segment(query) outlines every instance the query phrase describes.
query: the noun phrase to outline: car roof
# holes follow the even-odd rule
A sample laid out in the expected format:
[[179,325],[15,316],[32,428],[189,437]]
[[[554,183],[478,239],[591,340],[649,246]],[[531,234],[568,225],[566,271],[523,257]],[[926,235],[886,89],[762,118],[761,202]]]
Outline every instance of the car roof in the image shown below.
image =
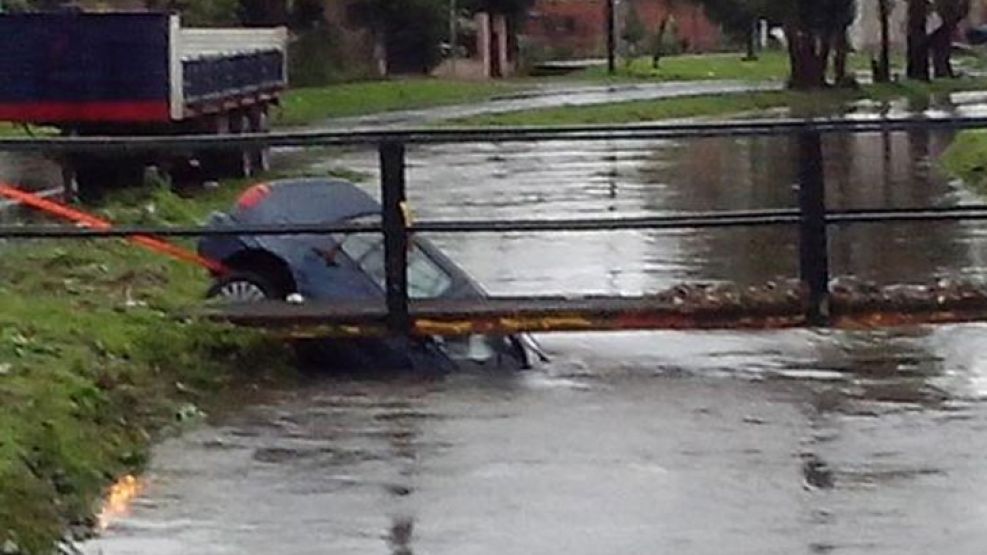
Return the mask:
[[380,204],[367,193],[352,183],[341,179],[323,178],[301,178],[297,179],[283,179],[255,185],[242,194],[237,203],[234,215],[238,220],[253,223],[282,223],[313,224],[337,222],[363,216],[380,214]]

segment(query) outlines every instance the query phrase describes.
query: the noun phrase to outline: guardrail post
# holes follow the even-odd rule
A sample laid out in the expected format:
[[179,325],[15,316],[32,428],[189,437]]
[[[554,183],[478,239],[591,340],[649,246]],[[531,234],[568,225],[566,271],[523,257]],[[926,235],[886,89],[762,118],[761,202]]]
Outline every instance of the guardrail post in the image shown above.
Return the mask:
[[799,134],[799,199],[800,213],[799,244],[800,260],[799,265],[801,282],[808,288],[809,300],[806,316],[809,324],[815,326],[828,325],[829,317],[829,274],[825,195],[825,186],[821,139],[820,133],[816,131],[804,131]]
[[387,325],[392,334],[407,335],[410,331],[410,321],[407,290],[407,257],[408,247],[407,224],[405,220],[404,204],[406,199],[405,160],[405,145],[398,141],[385,141],[379,144],[381,171],[382,221],[384,241],[386,287]]

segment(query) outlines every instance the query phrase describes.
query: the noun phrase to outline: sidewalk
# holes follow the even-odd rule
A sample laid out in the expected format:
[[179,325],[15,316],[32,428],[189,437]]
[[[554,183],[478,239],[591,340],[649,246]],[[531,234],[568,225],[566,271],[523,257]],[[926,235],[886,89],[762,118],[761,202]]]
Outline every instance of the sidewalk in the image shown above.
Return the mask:
[[785,85],[781,82],[749,82],[716,80],[678,82],[601,84],[568,82],[537,85],[533,89],[477,103],[408,110],[386,112],[361,116],[329,119],[325,125],[332,128],[349,128],[374,129],[423,125],[432,122],[488,114],[564,106],[576,106],[672,98],[690,96],[720,94],[736,94],[782,90]]

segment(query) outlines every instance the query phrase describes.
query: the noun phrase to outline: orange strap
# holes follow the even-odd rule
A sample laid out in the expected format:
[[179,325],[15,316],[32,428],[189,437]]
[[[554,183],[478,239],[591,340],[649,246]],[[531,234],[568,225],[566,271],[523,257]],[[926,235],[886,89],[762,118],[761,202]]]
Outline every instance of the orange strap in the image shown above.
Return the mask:
[[[101,230],[107,230],[112,228],[111,222],[70,207],[62,203],[43,198],[15,187],[11,185],[0,183],[0,195],[55,216],[68,220],[89,228]],[[217,261],[200,256],[190,250],[163,240],[144,235],[134,235],[127,238],[133,243],[144,247],[152,251],[169,256],[181,261],[197,264],[213,272],[224,273],[228,271],[224,265]]]

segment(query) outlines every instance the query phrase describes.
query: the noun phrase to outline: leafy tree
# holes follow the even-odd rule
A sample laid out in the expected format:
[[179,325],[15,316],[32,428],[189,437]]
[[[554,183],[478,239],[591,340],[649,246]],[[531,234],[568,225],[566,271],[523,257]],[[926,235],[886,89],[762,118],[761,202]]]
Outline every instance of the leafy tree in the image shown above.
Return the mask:
[[368,29],[374,37],[376,48],[385,64],[384,73],[411,71],[424,73],[438,61],[440,44],[447,34],[448,14],[448,0],[355,0],[350,3],[348,12],[351,22]]
[[239,0],[146,0],[147,8],[177,11],[182,14],[183,23],[190,26],[237,26],[240,22],[238,15],[240,7]]
[[501,13],[513,17],[518,17],[523,15],[532,5],[535,0],[466,0],[460,4],[467,12],[472,13],[483,11],[494,13]]
[[951,78],[956,76],[951,63],[952,38],[955,34],[960,23],[969,15],[971,8],[971,0],[935,0],[934,7],[941,20],[940,26],[929,36],[929,45],[933,66],[933,76],[939,78]]
[[[951,62],[951,42],[961,21],[967,17],[971,8],[971,0],[908,0],[908,31],[907,74],[909,78],[926,81],[930,80],[930,69],[936,78],[955,77]],[[932,33],[927,33],[928,18],[933,12],[939,16],[940,24]]]
[[787,37],[791,71],[790,84],[793,88],[815,88],[825,86],[827,71],[832,57],[834,80],[838,84],[847,81],[846,60],[849,48],[846,34],[856,15],[856,0],[691,0],[704,6],[708,14],[736,35],[749,33],[756,19],[763,18],[783,26]]
[[621,38],[627,43],[632,55],[636,55],[640,44],[647,37],[647,31],[638,13],[633,4],[629,4],[628,10],[621,34]]

